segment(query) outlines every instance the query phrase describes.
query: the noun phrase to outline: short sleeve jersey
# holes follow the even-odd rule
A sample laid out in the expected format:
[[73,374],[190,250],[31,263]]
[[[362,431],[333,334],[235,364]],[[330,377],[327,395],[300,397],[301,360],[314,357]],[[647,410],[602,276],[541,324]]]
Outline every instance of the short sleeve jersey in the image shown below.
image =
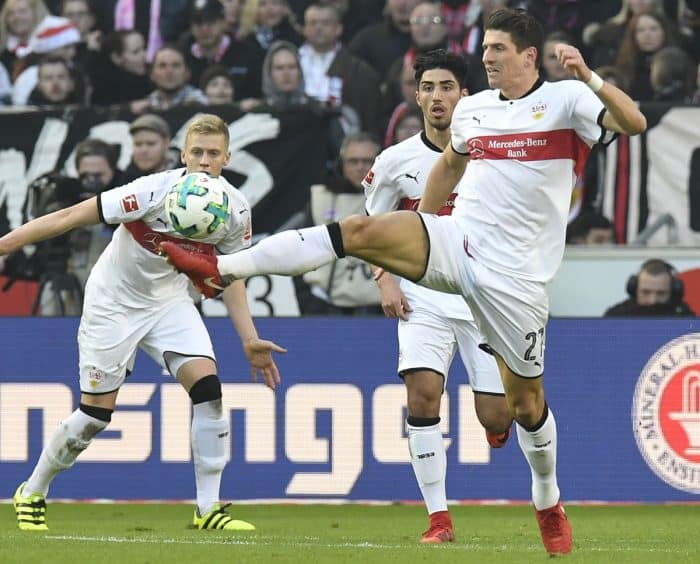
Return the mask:
[[228,192],[231,205],[231,214],[227,223],[210,237],[197,240],[184,238],[173,229],[164,208],[166,194],[186,172],[184,167],[139,178],[130,183],[102,193],[98,196],[98,209],[102,220],[108,224],[121,224],[116,230],[111,242],[98,260],[91,273],[88,285],[102,293],[109,295],[131,307],[147,307],[184,294],[188,288],[186,276],[177,273],[164,257],[159,255],[159,244],[163,241],[171,241],[188,250],[207,254],[232,253],[251,246],[251,218],[250,207],[244,196],[223,178],[220,178]]
[[471,153],[471,160],[459,185],[454,215],[461,224],[467,236],[470,254],[494,270],[534,281],[547,282],[554,276],[563,256],[567,220],[571,195],[577,174],[581,174],[592,145],[598,142],[608,143],[614,136],[601,126],[605,110],[599,98],[581,81],[565,80],[556,83],[538,82],[530,92],[521,98],[513,100],[502,99],[498,90],[489,90],[461,99],[454,111],[451,127],[453,149],[460,153]]
[[[415,210],[420,202],[430,170],[442,153],[441,149],[429,141],[423,132],[384,150],[376,159],[370,171],[363,181],[365,192],[367,214],[374,215],[399,210]],[[415,284],[402,278],[399,285],[413,308],[422,307],[434,310],[438,308],[441,314],[449,318],[470,320],[474,319],[462,296],[438,292]],[[451,195],[439,211],[439,215],[448,215],[452,213],[456,193]]]

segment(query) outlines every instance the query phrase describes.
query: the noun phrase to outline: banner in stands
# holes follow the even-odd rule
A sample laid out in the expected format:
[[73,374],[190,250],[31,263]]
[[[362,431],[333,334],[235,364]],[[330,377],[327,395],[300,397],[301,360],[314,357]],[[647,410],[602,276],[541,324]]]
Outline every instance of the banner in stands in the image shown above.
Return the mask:
[[659,230],[649,241],[651,246],[672,245],[691,247],[700,246],[700,130],[697,126],[700,121],[700,107],[669,106],[665,104],[642,104],[642,109],[647,119],[648,129],[644,134],[632,137],[621,136],[607,150],[602,198],[602,212],[614,223],[618,242],[632,242],[644,228],[658,221],[662,222],[667,214],[672,218],[667,228]]
[[[259,383],[251,383],[237,337],[226,320],[207,319],[219,359],[225,406],[232,425],[231,459],[224,473],[222,499],[419,500],[420,494],[409,462],[405,425],[405,388],[396,375],[396,323],[386,319],[258,319],[259,333],[289,348],[288,354],[276,357],[284,382],[274,393]],[[567,320],[549,322],[545,379],[548,400],[558,421],[558,470],[563,500],[667,502],[700,501],[700,337],[696,320]],[[119,405],[109,429],[96,438],[72,469],[58,476],[50,490],[53,498],[193,499],[194,483],[189,442],[190,402],[184,391],[143,354],[119,396]],[[0,369],[0,467],[6,499],[29,473],[56,424],[78,404],[76,319],[4,319],[0,321],[3,363]],[[449,376],[441,413],[448,460],[447,489],[450,500],[529,499],[530,474],[514,435],[503,449],[490,450],[474,414],[472,396],[462,367],[456,363]]]
[[[233,108],[213,107],[206,110],[220,115],[229,125],[232,157],[225,174],[247,197],[253,208],[253,226],[255,234],[274,231],[295,213],[303,209],[309,198],[309,186],[321,180],[331,157],[328,146],[328,125],[325,117],[310,110],[297,109],[286,112],[267,112],[263,109],[245,114]],[[0,140],[0,234],[22,223],[22,210],[28,184],[42,174],[56,170],[75,176],[74,154],[77,144],[90,136],[121,146],[119,168],[125,169],[131,160],[132,140],[128,132],[129,124],[136,116],[127,111],[115,109],[81,109],[51,112],[9,113],[0,115],[0,128],[4,133]],[[172,146],[180,148],[184,145],[184,133],[189,119],[195,115],[195,108],[181,107],[161,114],[169,124],[173,133]]]

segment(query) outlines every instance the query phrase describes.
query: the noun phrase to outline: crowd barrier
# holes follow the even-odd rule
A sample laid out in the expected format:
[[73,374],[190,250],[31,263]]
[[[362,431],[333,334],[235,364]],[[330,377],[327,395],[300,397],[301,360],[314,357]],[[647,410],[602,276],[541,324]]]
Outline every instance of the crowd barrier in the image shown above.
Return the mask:
[[[420,496],[409,461],[405,428],[405,390],[395,373],[397,351],[395,321],[383,319],[257,319],[259,333],[290,349],[288,354],[276,356],[284,382],[274,394],[260,383],[251,383],[236,334],[226,319],[207,319],[218,357],[226,410],[231,422],[231,459],[222,478],[223,499],[419,500]],[[544,383],[558,426],[558,470],[563,500],[599,500],[611,502],[700,502],[700,337],[697,320],[612,320],[554,319],[549,323]],[[140,355],[135,370],[120,393],[118,408],[109,429],[96,438],[72,469],[58,476],[50,492],[54,498],[193,499],[194,482],[189,445],[190,402],[185,392],[148,357]],[[78,403],[76,319],[0,318],[0,339],[3,363],[0,367],[0,473],[6,498],[26,478],[55,425],[73,410]],[[475,416],[472,397],[462,366],[457,362],[449,375],[441,413],[448,461],[447,488],[449,499],[528,500],[530,474],[514,435],[503,450],[490,450]]]

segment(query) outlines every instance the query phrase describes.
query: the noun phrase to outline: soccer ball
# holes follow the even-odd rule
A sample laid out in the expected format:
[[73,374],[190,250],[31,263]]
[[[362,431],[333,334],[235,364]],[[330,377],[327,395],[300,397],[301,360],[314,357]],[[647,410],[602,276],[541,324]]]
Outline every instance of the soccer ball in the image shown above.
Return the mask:
[[165,200],[165,211],[174,229],[182,236],[192,239],[204,239],[213,235],[227,223],[230,216],[230,204],[228,194],[221,180],[202,172],[187,174],[169,190]]

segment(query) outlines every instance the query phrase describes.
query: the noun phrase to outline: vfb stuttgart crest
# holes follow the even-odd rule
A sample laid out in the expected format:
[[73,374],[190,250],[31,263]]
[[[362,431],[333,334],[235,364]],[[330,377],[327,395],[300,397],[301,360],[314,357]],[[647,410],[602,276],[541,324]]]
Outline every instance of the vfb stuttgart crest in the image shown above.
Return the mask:
[[632,419],[635,437],[639,449],[649,467],[663,480],[675,488],[693,493],[700,493],[700,333],[693,333],[674,339],[656,352],[643,369],[636,386],[632,409]]

